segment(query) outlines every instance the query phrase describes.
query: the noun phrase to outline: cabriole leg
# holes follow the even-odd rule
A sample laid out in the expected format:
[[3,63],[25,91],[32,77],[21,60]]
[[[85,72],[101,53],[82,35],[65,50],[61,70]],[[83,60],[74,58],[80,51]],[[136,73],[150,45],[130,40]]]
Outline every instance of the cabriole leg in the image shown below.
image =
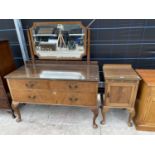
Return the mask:
[[93,128],[98,128],[98,125],[96,123],[96,119],[98,115],[99,111],[98,112],[98,108],[92,108],[91,110],[93,113],[94,114],[93,119]]
[[12,108],[14,111],[16,115],[16,122],[20,122],[21,120],[21,116],[20,111],[18,107],[19,106],[19,102],[16,102],[12,101]]
[[133,124],[132,123],[133,118],[135,115],[135,110],[133,108],[132,110],[128,110],[130,114],[129,113],[128,125],[130,128]]
[[101,124],[104,125],[105,123],[106,116],[105,115],[107,114],[105,113],[109,111],[109,108],[103,106],[101,109],[102,117],[102,119]]
[[10,115],[11,113],[12,118],[14,119],[16,117],[12,108],[11,106],[9,111],[8,109],[7,111]]
[[15,115],[13,109],[11,109],[11,114],[13,119],[17,117]]

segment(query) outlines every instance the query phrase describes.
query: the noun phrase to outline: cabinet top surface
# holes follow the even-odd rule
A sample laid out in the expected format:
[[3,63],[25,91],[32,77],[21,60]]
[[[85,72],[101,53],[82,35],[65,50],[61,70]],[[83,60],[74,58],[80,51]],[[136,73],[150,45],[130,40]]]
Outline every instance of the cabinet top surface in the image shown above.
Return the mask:
[[155,85],[155,70],[151,69],[137,69],[136,71],[142,79],[142,80],[148,84],[153,85]]
[[58,80],[71,80],[90,81],[98,81],[99,79],[98,65],[92,64],[94,65],[80,64],[81,65],[73,64],[50,64],[47,63],[43,64],[27,64],[19,68],[6,76],[5,77],[5,78],[10,79],[10,78],[15,79],[41,79]]
[[103,67],[104,75],[105,79],[119,79],[117,80],[121,79],[124,80],[122,79],[127,80],[140,80],[140,78],[131,66],[132,65],[118,65],[116,64],[112,65],[108,64],[110,65],[104,65]]

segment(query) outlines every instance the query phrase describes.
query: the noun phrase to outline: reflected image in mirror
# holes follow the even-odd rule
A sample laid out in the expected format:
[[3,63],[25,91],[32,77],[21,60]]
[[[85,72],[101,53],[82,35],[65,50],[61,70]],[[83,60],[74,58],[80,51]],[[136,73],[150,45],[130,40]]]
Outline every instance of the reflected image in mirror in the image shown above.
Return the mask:
[[40,74],[40,78],[44,78],[57,79],[65,79],[80,80],[78,79],[82,80],[86,78],[79,72],[71,72],[67,71],[69,72],[65,71],[42,71]]
[[59,57],[63,58],[67,57],[74,58],[79,58],[82,56],[81,55],[85,54],[85,42],[84,44],[85,36],[85,29],[84,31],[81,27],[81,25],[75,24],[51,24],[47,26],[38,26],[35,28],[33,28],[33,36],[36,52],[37,53],[39,57]]

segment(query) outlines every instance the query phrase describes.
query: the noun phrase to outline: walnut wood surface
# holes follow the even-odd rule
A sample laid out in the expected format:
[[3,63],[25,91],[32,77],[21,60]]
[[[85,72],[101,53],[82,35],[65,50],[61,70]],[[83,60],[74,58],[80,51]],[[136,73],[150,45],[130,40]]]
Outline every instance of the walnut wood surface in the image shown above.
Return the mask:
[[23,90],[28,89],[35,90],[42,89],[47,90],[60,91],[64,91],[65,89],[65,92],[71,91],[78,92],[96,92],[97,86],[96,87],[96,82],[89,82],[71,81],[73,80],[68,81],[62,80],[57,82],[56,80],[24,80],[18,80],[18,81],[14,79],[10,79],[9,82],[10,87],[18,90],[22,89]]
[[149,86],[155,85],[155,70],[149,69],[138,69],[136,70],[137,72],[140,76],[141,78],[142,76],[143,81],[149,85],[151,85]]
[[[69,64],[65,63],[54,62],[30,64],[32,63],[28,61],[27,65],[23,66],[15,71],[11,73],[6,76],[9,87],[13,101],[12,103],[12,107],[16,113],[17,117],[17,122],[21,121],[21,115],[18,106],[21,103],[35,104],[50,105],[60,105],[71,106],[86,107],[90,109],[94,114],[93,121],[93,127],[97,129],[97,125],[95,121],[98,115],[97,97],[98,89],[98,83],[99,77],[98,68],[97,64],[89,64],[91,65],[86,64],[78,63],[80,64],[75,63]],[[67,72],[70,74],[73,72],[78,73],[83,76],[83,79],[79,78],[75,79],[70,79],[69,77],[64,79],[55,79],[57,78],[52,79],[51,76],[41,76],[44,71],[60,71],[64,73]]]
[[131,65],[127,64],[126,65],[114,64],[105,64],[103,67],[104,73],[104,77],[107,79],[120,79],[124,80],[122,79],[129,80],[127,79],[132,80],[132,79],[135,80],[140,79],[136,72],[132,69]]
[[0,97],[2,98],[6,98],[6,93],[3,87],[1,85],[0,88]]
[[[65,72],[76,73],[74,72],[81,74],[83,77],[83,79],[77,79],[75,80],[86,81],[98,81],[99,79],[98,66],[96,65],[88,65],[80,64],[82,65],[74,64],[59,64],[59,62],[56,64],[45,64],[47,63],[41,64],[28,64],[21,67],[4,77],[8,78],[7,79],[11,78],[20,79],[51,79],[48,76],[46,77],[41,78],[43,71],[50,71],[48,72],[55,71]],[[67,80],[73,80],[68,78]],[[54,80],[58,80],[57,78]]]
[[14,101],[19,101],[22,103],[38,104],[53,105],[66,105],[73,106],[90,107],[95,107],[96,105],[96,93],[92,93],[70,92],[63,92],[43,90],[20,90],[12,89],[11,92],[12,92],[12,96]]
[[118,108],[127,109],[129,112],[130,113],[128,121],[128,126],[131,126],[132,124],[131,122],[135,114],[134,106],[137,93],[138,86],[140,78],[139,77],[136,72],[132,69],[131,65],[127,64],[128,65],[114,64],[107,64],[103,66],[104,71],[105,83],[105,98],[104,105],[102,108],[102,113],[103,119],[101,123],[104,124],[105,124],[105,116],[106,112],[108,112],[110,108]]
[[137,69],[139,70],[136,70],[138,74],[139,74],[142,79],[141,83],[140,84],[140,88],[138,92],[138,96],[136,104],[136,115],[134,121],[135,125],[137,130],[154,131],[155,131],[155,79],[155,70]]
[[5,109],[9,109],[10,107],[9,99],[6,91],[2,80],[2,78],[0,75],[0,108]]
[[[64,65],[69,64],[67,65],[71,64],[69,65],[76,65],[74,64],[79,65],[87,65],[88,64],[87,61],[83,61],[79,60],[81,61],[77,60],[41,60],[37,59],[39,60],[35,60],[35,64],[66,64]],[[89,65],[98,65],[98,62],[96,61],[90,61]],[[34,64],[32,61],[28,61],[25,63],[30,64]]]
[[9,44],[7,40],[3,40],[5,41],[0,41],[0,108],[6,109],[10,109],[12,112],[11,106],[11,102],[10,102],[11,100],[8,94],[9,94],[9,91],[6,80],[4,78],[5,75],[9,73],[15,69],[15,65],[13,59],[13,58]]
[[0,41],[0,75],[3,76],[9,73],[10,72],[14,69],[15,69],[15,66],[13,58],[10,47],[8,41]]

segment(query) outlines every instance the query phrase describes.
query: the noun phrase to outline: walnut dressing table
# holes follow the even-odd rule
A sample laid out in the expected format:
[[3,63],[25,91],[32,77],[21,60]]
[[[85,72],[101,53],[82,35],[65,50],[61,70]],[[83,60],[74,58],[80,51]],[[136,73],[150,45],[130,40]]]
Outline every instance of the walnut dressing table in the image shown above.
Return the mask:
[[[53,29],[56,29],[58,26],[55,27],[53,23],[38,23],[46,27],[35,27],[39,24],[34,24],[35,30],[30,29],[29,33],[29,38],[32,61],[30,61],[15,71],[7,75],[6,77],[13,101],[12,102],[12,106],[17,116],[16,120],[17,122],[21,121],[21,115],[18,106],[21,103],[34,104],[51,105],[74,106],[88,108],[92,111],[94,115],[93,120],[93,127],[97,129],[96,119],[98,115],[97,95],[98,91],[98,81],[99,79],[98,66],[96,62],[90,62],[88,57],[89,57],[88,45],[87,47],[85,43],[89,41],[87,36],[86,29],[82,30],[82,35],[79,34],[81,31],[77,24],[74,29],[74,23],[69,23],[69,26],[62,22],[61,24],[62,25],[58,24],[62,29],[58,31],[58,33],[54,34]],[[70,30],[69,32],[70,34],[65,35],[64,28],[72,28],[72,34]],[[78,61],[83,55],[87,55],[87,61]],[[61,57],[57,56],[57,61],[54,61],[57,52],[62,55]],[[80,57],[74,57],[74,52],[77,53]],[[36,56],[40,60],[36,61]],[[49,28],[48,32],[45,28]],[[37,43],[42,39],[41,43]],[[48,45],[46,47],[41,44]],[[79,33],[74,35],[73,33]],[[78,53],[78,49],[81,51]],[[71,56],[68,59],[68,55]],[[46,34],[41,34],[44,32]],[[37,33],[35,35],[32,33]],[[53,35],[54,39],[52,41]],[[50,36],[50,39],[47,38]],[[81,52],[84,50],[84,53]]]

